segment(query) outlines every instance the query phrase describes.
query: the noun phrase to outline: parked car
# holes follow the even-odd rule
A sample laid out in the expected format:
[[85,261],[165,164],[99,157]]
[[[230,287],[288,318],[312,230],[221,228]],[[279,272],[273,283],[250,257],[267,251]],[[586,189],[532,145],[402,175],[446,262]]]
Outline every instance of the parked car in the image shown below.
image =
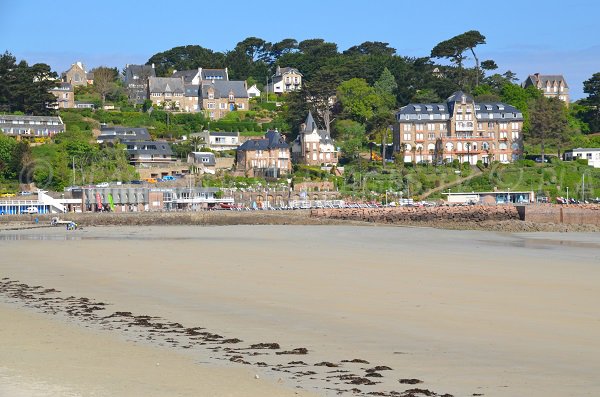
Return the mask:
[[109,187],[109,183],[107,182],[103,182],[101,183],[96,185],[96,187],[101,188],[105,188]]
[[133,180],[129,183],[134,184],[142,184],[142,181],[138,180]]
[[155,178],[145,178],[144,181],[148,183],[152,183],[151,184],[157,183],[157,179]]
[[2,193],[4,194],[0,194],[0,197],[5,198],[13,197],[17,196],[13,193]]
[[21,196],[28,196],[33,194],[32,192],[28,191],[22,191],[18,194]]
[[163,177],[162,176],[162,181],[174,181],[176,178],[173,176],[168,175]]
[[29,214],[37,214],[38,212],[38,208],[36,207],[30,206],[32,207],[27,207],[24,213]]

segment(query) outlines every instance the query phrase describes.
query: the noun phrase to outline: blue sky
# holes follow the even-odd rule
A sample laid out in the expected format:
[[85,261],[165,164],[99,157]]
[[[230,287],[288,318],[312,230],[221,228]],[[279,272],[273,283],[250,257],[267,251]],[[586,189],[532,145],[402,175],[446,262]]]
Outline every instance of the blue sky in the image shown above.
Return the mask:
[[128,63],[145,63],[153,54],[181,45],[195,44],[218,51],[229,50],[246,37],[255,36],[273,42],[289,37],[299,40],[320,38],[337,43],[340,50],[367,41],[387,41],[401,55],[426,57],[438,42],[471,29],[479,30],[487,39],[487,44],[478,47],[479,60],[494,59],[499,66],[499,71],[513,70],[522,82],[530,73],[564,74],[571,89],[572,99],[584,97],[582,82],[600,70],[600,1],[596,0],[521,0],[479,1],[397,0],[365,1],[307,0],[291,2],[264,0],[222,2],[181,0],[177,2],[147,0],[143,1],[111,0],[88,2],[69,0],[0,0],[0,51],[8,50],[19,59],[26,59],[29,63],[44,62],[60,73],[77,60],[83,61],[89,69],[99,65],[115,66],[121,69]]

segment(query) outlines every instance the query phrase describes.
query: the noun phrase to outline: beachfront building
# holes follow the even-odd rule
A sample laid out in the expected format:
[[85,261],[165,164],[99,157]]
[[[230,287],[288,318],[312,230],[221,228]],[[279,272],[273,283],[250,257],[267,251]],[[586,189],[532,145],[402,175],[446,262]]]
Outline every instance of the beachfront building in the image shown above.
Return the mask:
[[277,130],[266,132],[264,139],[251,139],[246,141],[237,149],[236,158],[236,170],[244,173],[245,175],[254,177],[258,176],[265,177],[278,178],[283,175],[290,174],[292,170],[292,165],[290,155],[290,148],[285,139]]
[[305,121],[301,126],[298,136],[292,144],[292,160],[297,163],[311,165],[335,166],[338,162],[338,151],[333,140],[327,131],[318,129],[317,125],[310,111]]
[[162,187],[122,185],[107,188],[87,187],[81,189],[81,199],[84,212],[95,212],[99,211],[122,212],[163,211],[176,210],[197,210],[206,209],[221,204],[233,204],[233,197],[220,197],[219,188],[187,187]]
[[404,162],[421,162],[438,163],[456,160],[474,165],[481,161],[484,165],[496,161],[504,163],[514,162],[523,155],[523,114],[513,106],[498,102],[475,102],[471,96],[458,90],[443,103],[427,104],[410,104],[403,107],[396,113],[396,121],[393,127],[393,146],[395,155],[403,158]]
[[535,202],[535,195],[533,191],[513,191],[507,190],[505,191],[477,192],[442,193],[447,197],[448,203],[455,204],[486,204],[490,205],[507,204],[527,204]]
[[37,116],[15,115],[0,115],[0,130],[6,135],[15,137],[18,140],[24,139],[31,140],[38,138],[46,138],[65,131],[65,126],[62,120],[59,116]]
[[544,75],[537,73],[529,75],[523,84],[524,89],[532,85],[542,91],[545,97],[552,98],[557,98],[564,102],[568,106],[570,101],[569,92],[569,88],[563,75]]
[[63,199],[62,201],[54,198],[49,195],[44,191],[39,190],[33,193],[33,197],[27,196],[23,196],[7,198],[0,198],[0,215],[10,215],[27,214],[29,215],[42,214],[61,213],[69,211],[65,203],[70,200]]
[[564,158],[566,161],[570,161],[578,159],[582,159],[587,160],[588,166],[596,168],[600,168],[600,148],[575,148],[577,149],[568,150],[564,152]]

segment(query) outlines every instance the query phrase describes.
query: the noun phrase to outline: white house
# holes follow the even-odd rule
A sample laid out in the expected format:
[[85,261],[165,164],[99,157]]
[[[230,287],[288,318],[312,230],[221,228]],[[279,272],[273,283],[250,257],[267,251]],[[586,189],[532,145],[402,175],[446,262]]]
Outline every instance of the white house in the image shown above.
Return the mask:
[[579,159],[587,159],[589,166],[596,168],[600,168],[600,148],[579,148],[570,150],[564,152],[564,159],[567,161]]
[[256,97],[260,97],[261,93],[261,92],[257,87],[255,83],[254,85],[247,89],[248,96],[249,98]]

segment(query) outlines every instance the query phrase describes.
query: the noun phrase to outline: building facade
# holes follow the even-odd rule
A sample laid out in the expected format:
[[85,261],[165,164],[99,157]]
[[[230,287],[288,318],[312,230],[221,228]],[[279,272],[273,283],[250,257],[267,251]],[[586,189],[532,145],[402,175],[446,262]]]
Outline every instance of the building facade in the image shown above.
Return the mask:
[[277,66],[275,74],[272,77],[272,83],[269,84],[269,92],[280,93],[278,94],[285,93],[297,90],[301,88],[303,75],[296,68],[288,67],[280,68],[282,67]]
[[74,86],[88,86],[87,73],[85,67],[82,62],[79,61],[73,64],[72,64],[70,68],[62,74],[62,78],[64,82],[69,83]]
[[150,141],[151,137],[147,129],[143,127],[133,127],[113,126],[101,125],[100,135],[97,138],[97,143],[104,144],[113,144],[118,142],[146,141]]
[[258,176],[278,178],[283,175],[290,174],[292,170],[292,165],[290,155],[290,148],[285,139],[278,131],[268,131],[265,135],[265,139],[251,139],[246,141],[237,149],[236,158],[236,170],[244,173],[249,176]]
[[205,130],[199,133],[190,134],[190,138],[199,137],[201,142],[201,147],[207,148],[215,151],[236,150],[240,144],[239,132],[230,132],[208,131]]
[[57,99],[56,106],[55,104],[54,109],[60,109],[73,108],[75,107],[74,94],[74,89],[72,84],[64,82],[58,82],[50,91]]
[[213,80],[209,82],[203,82],[201,86],[199,102],[200,107],[207,117],[213,120],[217,120],[223,117],[229,112],[237,110],[249,110],[249,101],[246,82],[244,81]]
[[148,96],[149,98],[155,106],[162,107],[169,110],[180,110],[184,103],[184,97],[185,91],[183,78],[179,77],[172,78],[156,77],[150,77],[148,80]]
[[188,164],[193,164],[195,169],[193,173],[202,174],[206,173],[211,174],[216,174],[216,159],[214,153],[208,152],[190,152],[187,159]]
[[36,116],[14,115],[0,115],[0,130],[6,135],[15,137],[19,140],[24,139],[28,139],[52,137],[54,135],[65,131],[65,126],[61,118],[57,116]]
[[564,160],[569,161],[580,159],[586,159],[589,166],[596,168],[600,168],[600,148],[579,148],[570,150],[564,152]]
[[550,98],[554,97],[559,99],[569,105],[570,101],[569,92],[569,88],[563,75],[544,75],[537,73],[531,75],[530,74],[523,84],[523,87],[534,86],[543,92],[544,96]]
[[292,144],[292,158],[294,162],[302,164],[313,165],[333,166],[338,164],[338,151],[333,140],[330,135],[326,130],[319,130],[310,111],[307,118],[301,128],[297,138]]
[[122,142],[126,147],[126,149],[128,155],[130,164],[136,166],[147,167],[168,165],[174,163],[177,159],[173,157],[173,153],[168,143],[164,141],[126,141]]
[[523,147],[523,114],[512,106],[502,103],[476,103],[470,95],[457,91],[446,102],[434,104],[410,104],[401,108],[396,114],[396,122],[393,128],[394,153],[406,162],[430,162],[438,164],[455,160],[476,164],[480,161],[485,164],[497,161],[504,163],[512,162],[522,157]]
[[154,66],[154,64],[150,65],[137,65],[127,64],[124,72],[123,81],[125,87],[126,87],[128,95],[130,101],[136,104],[142,104],[148,97],[148,79],[151,77],[156,77]]

